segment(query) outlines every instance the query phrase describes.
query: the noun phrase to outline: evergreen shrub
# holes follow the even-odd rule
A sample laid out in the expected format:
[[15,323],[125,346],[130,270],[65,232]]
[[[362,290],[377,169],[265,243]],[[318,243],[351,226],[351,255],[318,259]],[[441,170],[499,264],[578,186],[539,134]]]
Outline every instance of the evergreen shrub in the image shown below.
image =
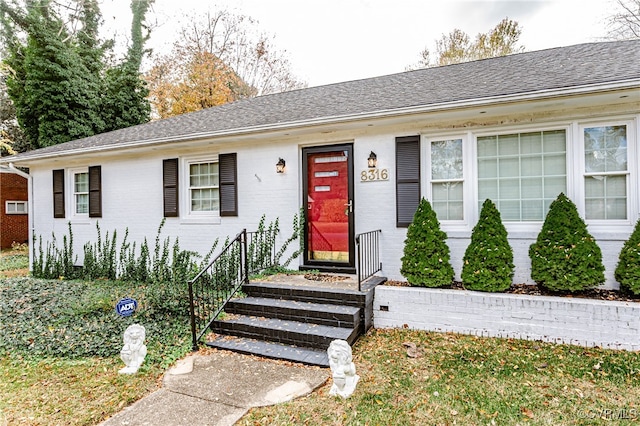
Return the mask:
[[507,238],[507,232],[501,220],[501,216],[495,205],[491,200],[487,199],[483,204],[478,222],[472,232],[471,241],[465,252],[463,259],[463,265],[461,277],[465,287],[471,290],[494,292],[504,291],[511,286],[514,268],[513,259],[513,252]]
[[449,248],[446,243],[447,235],[441,229],[435,213],[428,201],[423,198],[419,204],[412,222],[408,227],[402,259],[401,272],[412,286],[441,287],[452,283],[454,272],[450,262],[450,255]]
[[604,270],[601,251],[594,239],[587,230],[587,226],[578,213],[576,206],[565,194],[561,193],[552,203],[536,242],[530,246],[529,253],[532,265],[531,272],[532,279],[541,287],[548,290],[560,292],[564,291],[575,292],[593,288],[604,282]]
[[625,292],[630,293],[636,296],[640,296],[640,220],[638,220],[633,232],[628,240],[624,244],[619,256],[619,261],[614,274],[615,278],[620,284],[620,289]]

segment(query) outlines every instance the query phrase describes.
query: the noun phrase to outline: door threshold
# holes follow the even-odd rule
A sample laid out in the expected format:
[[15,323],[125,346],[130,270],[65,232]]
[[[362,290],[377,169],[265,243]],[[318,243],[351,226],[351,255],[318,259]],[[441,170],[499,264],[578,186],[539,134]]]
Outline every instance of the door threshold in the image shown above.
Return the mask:
[[298,270],[303,271],[316,270],[322,272],[329,273],[333,273],[352,274],[350,275],[356,274],[356,267],[340,266],[314,265],[300,265]]

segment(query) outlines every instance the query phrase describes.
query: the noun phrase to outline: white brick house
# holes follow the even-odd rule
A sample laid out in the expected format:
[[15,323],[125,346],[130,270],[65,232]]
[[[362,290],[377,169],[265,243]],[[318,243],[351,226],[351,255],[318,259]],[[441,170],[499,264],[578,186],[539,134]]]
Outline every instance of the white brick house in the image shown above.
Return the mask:
[[[574,201],[603,252],[608,287],[617,288],[613,275],[619,250],[638,219],[640,208],[640,40],[571,46],[292,91],[250,99],[0,159],[30,169],[33,192],[29,207],[32,236],[64,235],[71,221],[78,253],[85,242],[94,239],[96,220],[105,231],[128,229],[131,241],[152,238],[164,216],[166,236],[180,236],[181,247],[205,253],[215,238],[235,234],[243,228],[254,229],[263,213],[270,219],[279,218],[287,236],[292,219],[302,206],[307,218],[306,249],[299,266],[350,271],[355,268],[353,235],[380,228],[382,274],[392,279],[402,279],[399,272],[406,227],[421,196],[430,200],[449,239],[452,263],[459,277],[462,258],[484,199],[491,198],[501,211],[514,251],[516,269],[513,281],[531,283],[528,247],[534,241],[551,201],[562,191]],[[275,171],[280,158],[286,162],[284,173]],[[376,167],[367,166],[371,152],[377,156]]]

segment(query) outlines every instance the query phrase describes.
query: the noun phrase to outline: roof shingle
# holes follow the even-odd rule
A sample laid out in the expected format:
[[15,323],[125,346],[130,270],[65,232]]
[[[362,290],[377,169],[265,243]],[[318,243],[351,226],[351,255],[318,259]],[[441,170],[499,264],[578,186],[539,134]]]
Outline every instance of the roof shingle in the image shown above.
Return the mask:
[[216,107],[89,137],[9,157],[3,159],[23,160],[35,156],[60,155],[67,151],[111,147],[153,140],[180,140],[204,134],[241,131],[257,127],[299,123],[409,108],[527,93],[640,79],[640,40],[594,43],[548,49],[453,65],[418,70],[383,76],[297,90],[242,100]]

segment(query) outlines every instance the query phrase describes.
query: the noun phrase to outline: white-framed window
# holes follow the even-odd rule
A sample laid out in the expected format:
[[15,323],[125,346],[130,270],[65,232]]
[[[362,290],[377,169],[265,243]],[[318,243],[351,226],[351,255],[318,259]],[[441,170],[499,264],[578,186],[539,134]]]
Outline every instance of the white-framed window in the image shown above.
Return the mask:
[[9,200],[5,202],[5,214],[28,214],[28,201],[9,201]]
[[429,140],[428,145],[428,157],[430,161],[429,188],[432,207],[441,221],[461,221],[465,219],[464,210],[464,194],[463,138],[454,138],[440,138]]
[[69,173],[71,189],[70,193],[71,199],[72,212],[74,216],[88,217],[89,211],[89,176],[88,169],[83,168],[81,169],[73,169],[69,170]]
[[585,219],[589,221],[626,221],[629,217],[629,178],[630,174],[628,140],[630,136],[629,125],[625,123],[600,123],[580,126],[580,147],[583,151],[583,159],[584,211]]
[[477,198],[478,214],[484,199],[491,199],[496,205],[504,222],[540,222],[544,220],[550,204],[561,192],[567,193],[567,129],[553,129],[551,130],[519,132],[481,136],[477,136]]
[[183,211],[190,217],[219,217],[220,213],[220,187],[219,166],[218,157],[213,158],[197,159],[185,159],[184,166],[185,179],[182,181],[187,183],[187,191],[183,192],[185,195],[183,204],[185,208]]
[[[562,191],[575,203],[581,216],[592,230],[603,235],[607,233],[627,233],[636,222],[640,208],[640,192],[636,189],[640,178],[640,147],[638,143],[638,125],[640,117],[618,116],[604,119],[562,121],[540,125],[510,126],[506,128],[495,127],[458,133],[423,135],[422,158],[424,166],[422,195],[428,198],[447,232],[469,232],[478,219],[483,202],[489,198],[495,203],[509,232],[518,232],[522,235],[538,231],[548,212],[550,205]],[[463,202],[462,217],[457,209],[461,193]]]

